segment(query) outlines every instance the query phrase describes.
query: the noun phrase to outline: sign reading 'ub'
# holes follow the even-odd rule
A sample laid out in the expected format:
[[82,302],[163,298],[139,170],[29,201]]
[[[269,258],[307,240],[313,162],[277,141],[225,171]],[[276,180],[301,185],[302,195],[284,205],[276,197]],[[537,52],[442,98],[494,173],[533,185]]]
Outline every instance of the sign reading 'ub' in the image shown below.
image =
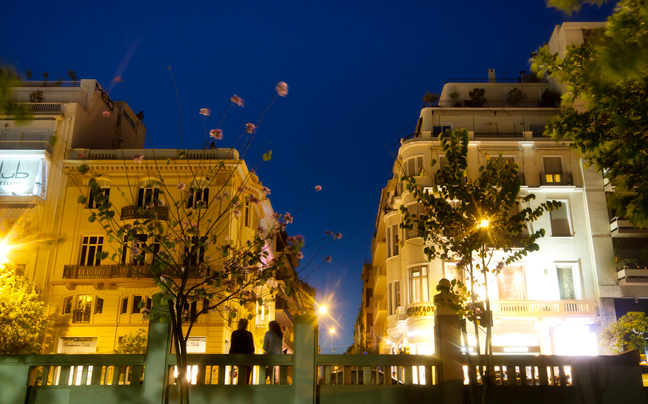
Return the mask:
[[48,161],[42,158],[21,158],[19,159],[11,158],[0,159],[0,195],[23,196],[38,195],[44,198],[46,189],[45,184],[48,168]]

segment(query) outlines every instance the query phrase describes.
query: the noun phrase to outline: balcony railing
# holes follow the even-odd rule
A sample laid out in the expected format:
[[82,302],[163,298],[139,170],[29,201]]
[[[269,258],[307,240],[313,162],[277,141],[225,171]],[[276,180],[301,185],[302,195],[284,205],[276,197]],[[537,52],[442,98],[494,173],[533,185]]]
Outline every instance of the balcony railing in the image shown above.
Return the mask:
[[63,103],[25,103],[22,105],[27,105],[28,109],[35,114],[42,114],[63,113]]
[[144,208],[136,206],[124,206],[121,211],[121,220],[136,219],[150,219],[155,218],[155,215],[157,215],[157,219],[162,220],[168,220],[169,216],[169,210],[168,206],[156,206],[149,208]]
[[571,172],[549,173],[544,171],[539,173],[540,184],[544,186],[558,185],[562,186],[567,185],[573,185],[573,178]]
[[475,135],[475,139],[484,138],[523,138],[524,134],[520,132],[521,133],[485,133],[475,132],[474,137]]
[[[174,278],[174,272],[168,269],[162,273],[155,275],[151,272],[150,266],[144,265],[107,265],[93,266],[71,265],[64,265],[63,279],[101,279],[124,278],[152,278],[155,276],[166,275]],[[190,278],[199,278],[203,277],[200,273],[190,274]]]
[[648,264],[644,264],[645,266],[641,267],[641,264],[636,264],[634,265],[626,266],[618,270],[617,274],[618,280],[620,284],[639,283],[648,283]]
[[68,87],[66,88],[73,87],[80,87],[81,81],[21,81],[17,83],[17,87]]
[[629,235],[648,234],[648,230],[635,227],[631,224],[629,220],[615,216],[610,221],[610,230],[613,235],[620,235],[624,234]]
[[491,308],[494,316],[525,316],[555,317],[566,316],[595,316],[595,307],[593,301],[579,300],[540,301],[526,300],[497,300],[491,302]]
[[72,313],[72,322],[75,323],[88,323],[90,322],[91,312],[88,308],[87,310],[74,310]]
[[492,79],[488,78],[450,78],[446,80],[446,84],[449,83],[548,83],[548,81],[544,79],[540,79],[535,76],[536,75],[528,74],[523,77],[507,78],[496,78]]
[[4,140],[0,142],[0,150],[45,150],[51,154],[52,154],[52,146],[48,142],[44,141],[18,141]]

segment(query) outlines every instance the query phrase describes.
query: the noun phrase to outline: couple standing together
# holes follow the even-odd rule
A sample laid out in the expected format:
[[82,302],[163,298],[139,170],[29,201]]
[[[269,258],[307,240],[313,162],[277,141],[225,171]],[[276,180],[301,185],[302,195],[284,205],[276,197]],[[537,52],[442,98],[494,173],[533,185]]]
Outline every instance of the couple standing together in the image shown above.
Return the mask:
[[[231,333],[231,341],[230,354],[255,354],[254,341],[252,333],[247,330],[248,323],[248,319],[240,319],[238,323],[238,329]],[[269,326],[269,331],[265,332],[263,348],[265,354],[281,354],[283,345],[283,333],[280,325],[275,321],[270,321]],[[249,384],[252,371],[252,366],[247,366],[247,384]],[[266,378],[270,374],[272,367],[269,367],[270,371],[266,370]]]

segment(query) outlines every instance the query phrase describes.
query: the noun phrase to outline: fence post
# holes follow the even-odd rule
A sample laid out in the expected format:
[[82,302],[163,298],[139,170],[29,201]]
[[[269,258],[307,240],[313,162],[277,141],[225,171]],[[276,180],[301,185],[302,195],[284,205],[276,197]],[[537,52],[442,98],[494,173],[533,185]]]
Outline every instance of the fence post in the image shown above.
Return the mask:
[[164,314],[168,312],[168,307],[160,302],[161,294],[157,293],[152,298],[153,304],[152,311],[163,315],[162,316],[149,322],[148,340],[145,361],[145,370],[143,396],[143,402],[153,404],[162,404],[166,402],[166,391],[168,384],[168,370],[167,355],[170,351],[170,338],[171,332],[169,320]]
[[317,317],[312,315],[302,315],[295,318],[294,354],[293,382],[295,395],[294,403],[305,404],[315,404],[316,400],[317,374],[316,370],[317,340]]
[[[440,377],[440,382],[443,392],[443,404],[459,404],[463,403],[463,387],[464,377],[462,363],[460,321],[458,315],[451,309],[444,306],[444,292],[438,294],[434,296],[435,307],[435,348],[441,362]],[[440,285],[444,280],[449,283],[446,279],[441,279]]]
[[0,379],[2,382],[2,392],[0,395],[0,404],[14,404],[27,402],[29,389],[30,367],[29,363],[31,358],[35,358],[36,356],[20,355],[22,356],[4,356],[0,357]]

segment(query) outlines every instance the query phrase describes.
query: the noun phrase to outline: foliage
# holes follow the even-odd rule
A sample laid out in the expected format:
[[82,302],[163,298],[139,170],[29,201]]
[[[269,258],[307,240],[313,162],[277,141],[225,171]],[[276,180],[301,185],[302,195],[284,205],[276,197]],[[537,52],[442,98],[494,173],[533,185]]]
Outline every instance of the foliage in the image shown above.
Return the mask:
[[14,69],[9,66],[0,66],[0,115],[6,115],[20,122],[23,122],[32,119],[33,114],[26,105],[16,103],[13,98],[13,87],[18,86],[18,77]]
[[429,91],[424,94],[423,98],[424,104],[424,108],[427,102],[428,103],[431,105],[429,106],[433,106],[434,103],[438,101],[439,97],[438,94],[434,93],[430,93]]
[[37,89],[37,90],[29,94],[29,98],[30,102],[34,103],[38,103],[43,101],[45,98],[43,93],[41,90]]
[[68,77],[73,81],[77,81],[77,75],[75,71],[71,69],[69,69],[68,72]]
[[449,94],[450,99],[451,97],[453,107],[457,107],[461,106],[461,104],[458,100],[458,99],[460,96],[459,92],[455,91]]
[[634,349],[645,350],[648,340],[648,319],[644,312],[629,312],[615,322],[611,324],[602,332],[600,337],[604,345],[618,353]]
[[569,13],[579,11],[582,6],[586,4],[602,6],[601,5],[608,1],[606,0],[548,0],[548,5],[562,10]]
[[526,93],[516,87],[515,87],[508,92],[507,97],[506,99],[508,104],[515,106],[519,106],[520,103],[524,101],[526,97]]
[[145,354],[147,347],[147,330],[140,328],[138,330],[120,338],[118,348],[113,350],[113,353],[118,354]]
[[[405,177],[407,189],[417,200],[418,208],[399,207],[403,217],[401,227],[409,230],[416,228],[423,238],[425,244],[424,251],[429,260],[456,261],[458,270],[465,275],[466,283],[460,278],[442,284],[439,288],[443,302],[456,311],[460,316],[474,322],[475,335],[479,335],[479,325],[486,328],[485,354],[490,358],[492,354],[490,321],[481,324],[481,320],[490,313],[490,301],[488,295],[489,276],[495,276],[506,266],[519,260],[530,252],[539,250],[536,241],[545,234],[544,228],[528,233],[528,224],[535,221],[546,211],[559,207],[560,202],[550,201],[531,208],[531,203],[535,198],[534,194],[520,195],[521,180],[517,177],[519,166],[499,156],[494,158],[484,154],[485,163],[479,167],[477,177],[473,179],[468,171],[468,132],[464,129],[452,131],[448,130],[438,136],[447,164],[430,173],[424,172],[422,176],[427,176],[438,185],[431,191],[425,179]],[[484,313],[477,301],[485,300]],[[484,297],[478,294],[478,287],[484,287]],[[488,373],[491,368],[490,359],[486,366]],[[435,168],[437,161],[433,160],[430,165]]]
[[[603,172],[616,186],[616,191],[611,200],[611,207],[617,209],[618,216],[625,217],[636,227],[648,227],[648,153],[648,137],[646,133],[648,126],[648,24],[648,2],[644,0],[622,0],[618,5],[604,29],[593,35],[582,45],[569,47],[563,59],[550,53],[547,46],[540,49],[533,60],[532,69],[540,75],[549,74],[565,86],[561,112],[546,126],[546,133],[558,140],[571,140],[571,146],[581,152],[587,161]],[[577,105],[582,100],[584,107]]]
[[45,329],[52,323],[47,314],[47,308],[34,284],[24,276],[16,273],[15,269],[5,264],[0,270],[0,355],[23,355],[40,353],[43,338]]
[[485,89],[481,88],[474,88],[473,90],[469,91],[469,97],[471,98],[471,102],[473,107],[480,107],[484,105],[487,101],[485,97]]

